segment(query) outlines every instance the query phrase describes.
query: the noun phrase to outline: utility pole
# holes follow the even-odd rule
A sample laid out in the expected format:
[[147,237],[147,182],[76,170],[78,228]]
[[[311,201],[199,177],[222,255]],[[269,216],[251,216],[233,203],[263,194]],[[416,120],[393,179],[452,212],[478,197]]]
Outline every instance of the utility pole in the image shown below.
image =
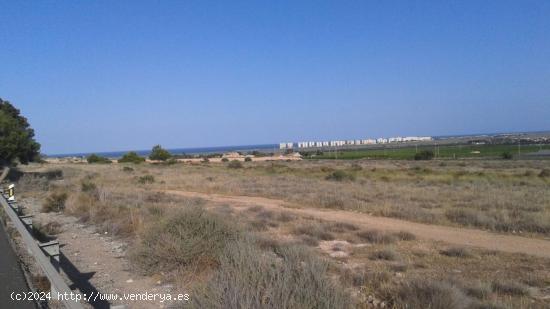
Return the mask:
[[518,159],[520,159],[521,155],[521,148],[520,141],[522,140],[518,139]]

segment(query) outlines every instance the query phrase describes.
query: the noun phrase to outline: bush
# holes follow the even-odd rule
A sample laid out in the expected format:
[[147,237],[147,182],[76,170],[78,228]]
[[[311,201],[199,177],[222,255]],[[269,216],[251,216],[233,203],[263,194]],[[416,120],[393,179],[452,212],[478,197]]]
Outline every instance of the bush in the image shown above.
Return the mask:
[[430,160],[434,158],[434,152],[429,150],[424,150],[415,154],[414,159],[415,160]]
[[87,162],[90,164],[108,164],[112,163],[110,159],[95,154],[91,154],[91,155],[87,157]]
[[45,202],[42,206],[42,211],[45,212],[59,212],[64,210],[65,208],[65,204],[68,197],[68,194],[65,192],[52,192],[47,198]]
[[339,181],[346,181],[344,180],[354,181],[355,179],[355,175],[348,173],[342,170],[339,170],[335,171],[325,177],[326,180]]
[[192,265],[212,266],[217,265],[225,247],[235,236],[235,230],[218,216],[206,212],[202,207],[193,205],[179,210],[175,213],[151,224],[140,236],[141,240],[135,251],[131,255],[132,259],[138,264],[144,273],[151,274]]
[[81,191],[87,193],[93,192],[97,191],[97,185],[94,183],[88,180],[83,180],[81,183]]
[[240,161],[234,160],[228,163],[227,167],[233,169],[238,169],[243,168],[243,164]]
[[124,154],[122,158],[117,161],[120,163],[131,163],[138,164],[145,161],[145,158],[141,157],[135,152],[132,151],[125,154]]
[[222,157],[221,162],[227,162],[230,160],[227,158],[223,158]]
[[157,145],[153,147],[150,156],[149,154],[149,159],[152,160],[165,161],[171,158],[171,154],[166,150],[161,147],[160,145]]
[[513,158],[513,155],[509,152],[503,152],[501,156],[503,158],[501,159],[509,160]]
[[203,157],[202,159],[202,163],[209,163],[210,161],[208,157]]
[[402,305],[396,307],[399,308],[418,309],[431,308],[460,309],[469,308],[471,301],[460,289],[445,282],[433,281],[425,279],[427,280],[416,280],[406,283],[399,288],[396,294],[396,303]]
[[154,176],[150,175],[145,175],[138,178],[138,183],[143,184],[148,184],[156,182]]
[[250,157],[245,157],[244,161],[247,162],[251,162],[252,160],[252,158]]
[[221,259],[220,266],[213,278],[200,288],[193,291],[193,305],[198,308],[226,308],[230,309],[247,308],[352,308],[351,297],[339,286],[332,281],[329,276],[329,264],[313,255],[309,250],[300,246],[279,246],[275,251],[278,257],[267,255],[257,248],[249,241],[243,240],[230,245]]
[[133,172],[134,170],[133,168],[128,166],[124,166],[122,170],[125,172]]

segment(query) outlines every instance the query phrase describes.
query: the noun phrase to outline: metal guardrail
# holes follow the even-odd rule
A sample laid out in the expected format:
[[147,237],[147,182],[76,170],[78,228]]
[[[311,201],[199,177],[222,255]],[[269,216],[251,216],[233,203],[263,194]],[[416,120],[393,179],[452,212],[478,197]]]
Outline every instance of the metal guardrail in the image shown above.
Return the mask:
[[[40,243],[35,240],[31,233],[32,229],[32,216],[20,216],[19,205],[14,201],[8,201],[3,191],[0,188],[0,204],[20,235],[22,240],[28,251],[34,258],[36,262],[40,267],[49,281],[51,286],[51,293],[52,299],[59,301],[68,309],[83,309],[84,307],[77,301],[68,297],[57,298],[57,294],[70,295],[76,293],[69,288],[59,273],[59,244],[57,241],[45,243]],[[54,264],[53,265],[51,259],[53,259]]]

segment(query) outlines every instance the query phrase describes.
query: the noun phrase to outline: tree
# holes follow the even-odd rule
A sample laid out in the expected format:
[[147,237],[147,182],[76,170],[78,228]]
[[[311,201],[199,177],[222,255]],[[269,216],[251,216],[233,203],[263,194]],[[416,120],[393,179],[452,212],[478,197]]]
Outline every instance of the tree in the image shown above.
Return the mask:
[[145,158],[141,157],[135,152],[132,151],[125,154],[122,158],[117,161],[120,163],[133,163],[138,164],[145,161]]
[[160,145],[157,145],[153,147],[150,156],[149,154],[149,159],[152,160],[166,161],[167,160],[171,157],[171,155],[167,150],[163,149]]
[[108,158],[100,156],[95,154],[91,154],[91,155],[87,157],[87,162],[91,164],[97,163],[104,164],[108,164],[113,163]]
[[13,106],[10,102],[0,99],[0,167],[8,167],[13,164],[18,162],[24,164],[40,159],[40,144],[34,140],[34,131],[30,126],[26,118],[21,115],[19,110]]

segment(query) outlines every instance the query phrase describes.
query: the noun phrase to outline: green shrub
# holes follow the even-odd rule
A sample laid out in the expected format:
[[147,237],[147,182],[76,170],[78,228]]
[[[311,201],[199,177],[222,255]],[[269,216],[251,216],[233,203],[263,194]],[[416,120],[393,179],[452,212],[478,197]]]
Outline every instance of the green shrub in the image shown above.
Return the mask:
[[144,158],[140,156],[135,152],[132,151],[125,154],[124,154],[122,158],[117,161],[120,163],[131,163],[138,164],[145,161],[145,158]]
[[354,181],[355,179],[355,175],[346,172],[342,170],[339,170],[335,171],[325,177],[326,180],[339,181],[347,181],[345,180]]
[[133,172],[134,170],[133,168],[128,166],[124,166],[122,170],[125,172]]
[[229,161],[228,158],[223,158],[222,157],[221,162],[228,162]]
[[95,163],[102,164],[108,164],[112,163],[110,159],[95,154],[91,154],[91,155],[87,157],[87,162],[90,164],[97,164]]
[[424,150],[415,154],[414,159],[415,160],[430,160],[434,158],[434,152],[429,150]]
[[506,151],[507,152],[503,152],[501,156],[503,158],[501,159],[509,160],[513,158],[513,156],[510,152]]
[[154,176],[150,175],[145,175],[138,178],[138,183],[143,184],[148,184],[156,182]]
[[42,211],[45,212],[59,212],[64,210],[65,208],[65,204],[68,197],[68,194],[65,192],[52,192],[46,199],[46,200],[42,206]]
[[252,158],[250,157],[245,157],[244,161],[247,162],[251,162],[252,160]]
[[228,166],[228,168],[234,169],[238,169],[243,168],[243,164],[239,161],[238,160],[234,160],[230,162],[229,162],[227,166]]
[[166,150],[161,147],[160,145],[157,145],[153,147],[150,156],[149,154],[149,159],[152,160],[165,161],[171,158],[171,154]]

